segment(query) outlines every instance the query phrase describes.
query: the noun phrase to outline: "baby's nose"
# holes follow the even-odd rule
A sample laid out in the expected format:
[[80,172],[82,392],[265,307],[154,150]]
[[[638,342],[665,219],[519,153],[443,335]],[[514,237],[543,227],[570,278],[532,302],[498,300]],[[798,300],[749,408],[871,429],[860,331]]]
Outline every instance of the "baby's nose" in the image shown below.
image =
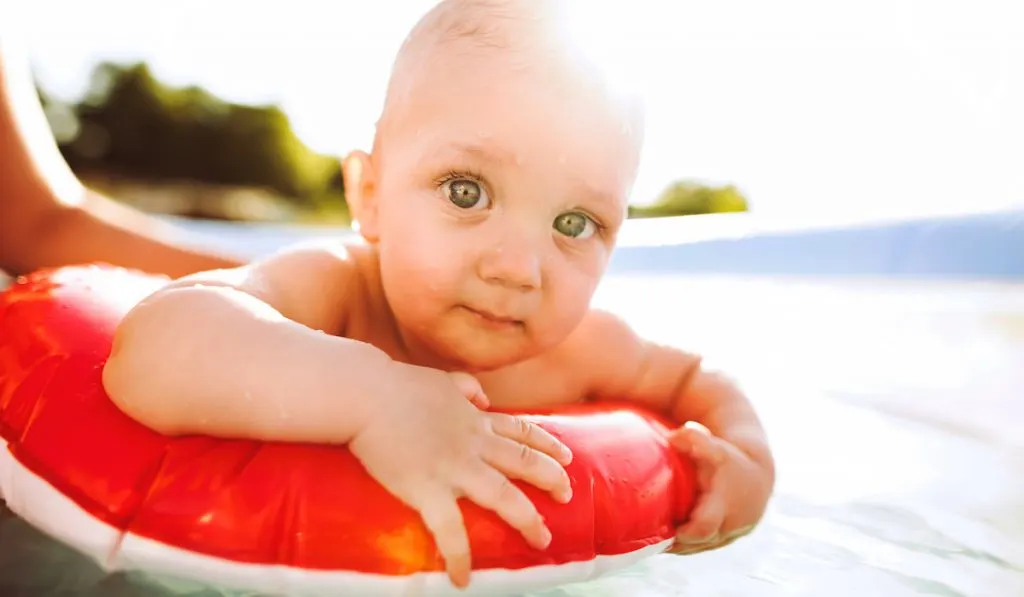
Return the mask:
[[490,283],[500,285],[514,290],[531,291],[539,289],[541,285],[541,267],[540,250],[523,236],[504,239],[488,248],[481,257],[479,268],[479,274],[482,279]]

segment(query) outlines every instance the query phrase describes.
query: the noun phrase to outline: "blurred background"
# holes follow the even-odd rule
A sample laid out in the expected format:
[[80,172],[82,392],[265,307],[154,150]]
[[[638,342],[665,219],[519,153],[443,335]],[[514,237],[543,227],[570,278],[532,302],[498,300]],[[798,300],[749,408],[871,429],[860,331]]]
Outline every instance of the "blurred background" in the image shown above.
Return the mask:
[[[853,5],[790,0],[768,3],[745,0],[670,3],[640,0],[594,6],[587,16],[595,47],[632,74],[645,93],[650,116],[645,157],[633,200],[635,216],[692,214],[749,210],[767,216],[849,218],[991,210],[1024,203],[1024,19],[1016,2],[983,0],[977,2],[870,0]],[[19,26],[52,128],[69,163],[88,184],[145,210],[201,218],[342,223],[348,221],[337,158],[353,148],[369,148],[392,57],[408,29],[432,3],[428,0],[376,2],[292,0],[286,3],[244,3],[238,0],[164,2],[40,0],[17,7]]]

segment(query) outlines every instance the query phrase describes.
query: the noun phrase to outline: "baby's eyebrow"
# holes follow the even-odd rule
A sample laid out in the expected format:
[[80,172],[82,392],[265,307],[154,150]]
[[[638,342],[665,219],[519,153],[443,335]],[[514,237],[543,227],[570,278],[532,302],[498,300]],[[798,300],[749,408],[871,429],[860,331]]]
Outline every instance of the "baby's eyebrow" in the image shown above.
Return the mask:
[[457,143],[450,146],[452,153],[469,157],[479,161],[503,164],[515,164],[519,161],[514,153],[506,149],[494,146],[471,143]]
[[[515,153],[499,146],[464,142],[450,145],[449,150],[452,154],[467,157],[475,161],[486,163],[508,165],[516,165],[521,161]],[[618,205],[621,201],[614,192],[596,185],[585,177],[579,176],[569,172],[565,172],[579,196],[611,207]]]

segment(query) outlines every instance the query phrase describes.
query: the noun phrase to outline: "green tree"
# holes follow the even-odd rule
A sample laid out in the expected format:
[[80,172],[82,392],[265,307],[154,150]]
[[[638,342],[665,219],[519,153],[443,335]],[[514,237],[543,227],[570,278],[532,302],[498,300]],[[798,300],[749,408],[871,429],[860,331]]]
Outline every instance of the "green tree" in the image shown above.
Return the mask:
[[88,94],[73,108],[78,120],[78,135],[60,144],[62,151],[72,167],[155,181],[190,181],[266,188],[296,203],[311,206],[344,200],[338,158],[316,153],[303,143],[294,132],[286,115],[276,106],[254,106],[229,103],[196,86],[173,88],[158,81],[144,63],[125,66],[104,62],[95,68]]
[[745,196],[733,185],[717,187],[704,185],[693,181],[678,181],[669,185],[652,204],[645,206],[629,206],[629,217],[636,218],[655,217],[748,211],[748,202]]

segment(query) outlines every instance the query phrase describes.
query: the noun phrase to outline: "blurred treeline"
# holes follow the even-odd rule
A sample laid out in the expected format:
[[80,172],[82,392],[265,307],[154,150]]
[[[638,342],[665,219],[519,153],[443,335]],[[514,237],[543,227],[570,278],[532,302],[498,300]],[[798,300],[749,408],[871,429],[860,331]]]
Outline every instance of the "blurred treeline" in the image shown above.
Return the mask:
[[734,185],[718,186],[711,186],[691,181],[678,181],[669,185],[651,205],[629,207],[629,217],[633,218],[678,215],[694,215],[714,213],[739,212],[748,211],[749,207],[746,197]]
[[[204,189],[258,189],[264,192],[258,196],[270,198],[304,211],[343,211],[345,204],[339,157],[316,153],[300,140],[292,129],[288,117],[276,106],[251,106],[226,102],[199,87],[172,88],[155,78],[145,63],[125,65],[102,63],[95,68],[86,95],[75,104],[62,104],[49,97],[44,89],[38,89],[60,149],[73,170],[89,182],[94,178],[108,183],[112,180],[144,181],[152,185],[179,185],[179,188],[197,188],[195,184],[204,185]],[[207,217],[217,212],[216,205],[199,210]],[[204,201],[218,201],[217,193],[203,193]],[[193,187],[181,187],[181,183],[193,183]]]
[[[231,104],[198,87],[174,88],[157,80],[145,63],[125,65],[104,62],[95,67],[87,93],[77,103],[58,102],[39,87],[39,94],[63,156],[80,177],[121,199],[145,203],[140,182],[150,189],[174,187],[190,196],[177,211],[202,217],[231,217],[221,205],[227,196],[237,196],[239,188],[252,191],[246,196],[283,205],[293,219],[297,213],[347,216],[339,157],[317,153],[303,143],[293,131],[286,115],[277,107]],[[669,186],[653,205],[630,208],[631,218],[747,210],[747,199],[733,186],[716,188],[682,180]],[[132,181],[134,191],[126,192],[123,181]]]

